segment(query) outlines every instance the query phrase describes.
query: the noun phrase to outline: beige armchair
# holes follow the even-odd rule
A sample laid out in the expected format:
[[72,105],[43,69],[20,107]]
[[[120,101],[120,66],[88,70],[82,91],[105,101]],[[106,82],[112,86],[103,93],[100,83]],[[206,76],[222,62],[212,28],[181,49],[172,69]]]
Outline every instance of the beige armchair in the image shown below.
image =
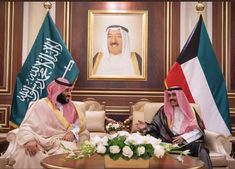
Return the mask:
[[[210,153],[211,160],[212,162],[213,168],[218,168],[222,169],[235,168],[235,159],[231,158],[229,154],[231,151],[231,143],[229,142],[229,138],[227,138],[220,134],[210,131],[206,130],[205,133],[205,144],[208,149],[209,149]],[[163,104],[164,103],[156,102],[151,102],[145,99],[139,101],[135,104],[131,106],[131,110],[130,117],[124,121],[124,124],[130,127],[130,131],[132,132],[136,132],[137,130],[135,125],[138,121],[139,120],[147,122],[151,122],[153,117],[158,110]],[[198,105],[194,104],[191,105],[196,109],[196,110],[200,115],[200,109]]]
[[[136,129],[134,125],[138,120],[138,116],[142,116],[142,118],[140,117],[142,119],[144,115],[142,112],[144,112],[144,106],[146,103],[150,103],[151,101],[147,99],[143,99],[145,98],[141,99],[134,104],[131,103],[130,109],[130,113],[128,118],[123,122],[127,129],[128,129],[132,132],[136,132]],[[133,120],[133,114],[135,111],[135,116]]]
[[[89,99],[86,99],[81,102],[75,101],[75,102],[83,113],[84,113],[86,121],[86,126],[88,130],[89,131],[86,130],[82,133],[80,135],[80,143],[95,135],[103,136],[106,134],[105,127],[106,123],[107,123],[113,120],[105,116],[105,107],[104,103],[100,104],[99,102],[92,98],[87,98]],[[0,156],[0,169],[13,169],[13,165],[15,162],[11,157],[12,152],[14,152],[16,148],[17,136],[18,130],[20,129],[16,128],[18,129],[14,129],[7,133],[6,139],[9,143],[9,145],[4,155]]]
[[101,103],[93,98],[87,98],[81,102],[77,102],[80,108],[83,112],[85,116],[86,123],[86,127],[89,132],[90,132],[90,136],[92,137],[96,135],[101,136],[101,137],[105,135],[106,135],[106,127],[105,129],[106,124],[112,121],[114,121],[113,120],[107,117],[105,111],[105,102],[103,102]]

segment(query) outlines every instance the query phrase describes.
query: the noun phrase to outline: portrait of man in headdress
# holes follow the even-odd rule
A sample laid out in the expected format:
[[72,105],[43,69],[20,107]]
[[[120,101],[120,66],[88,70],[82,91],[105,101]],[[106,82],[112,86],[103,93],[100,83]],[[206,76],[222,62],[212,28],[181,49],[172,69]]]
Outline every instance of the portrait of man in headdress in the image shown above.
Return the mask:
[[105,13],[99,13],[99,9],[94,11],[90,11],[89,15],[90,19],[87,21],[91,21],[88,32],[89,37],[88,42],[88,66],[89,78],[120,78],[144,78],[146,71],[146,63],[147,35],[147,25],[146,11],[138,11],[110,13],[109,12]]

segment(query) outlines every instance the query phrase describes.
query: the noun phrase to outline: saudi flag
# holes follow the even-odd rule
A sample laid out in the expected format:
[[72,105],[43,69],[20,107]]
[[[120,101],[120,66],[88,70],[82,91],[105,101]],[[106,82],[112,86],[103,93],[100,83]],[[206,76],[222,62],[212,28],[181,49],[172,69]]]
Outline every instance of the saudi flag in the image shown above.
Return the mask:
[[48,11],[38,34],[30,52],[23,66],[17,76],[13,98],[11,114],[10,118],[10,122],[13,127],[17,127],[22,121],[28,108],[29,103],[36,100],[47,96],[47,85],[53,80],[58,77],[64,77],[70,81],[70,83],[73,83],[79,74],[79,70],[75,62],[66,47]]
[[221,71],[218,63],[211,43],[204,23],[201,15],[199,20],[193,31],[190,36],[176,61],[169,72],[165,80],[166,87],[177,86],[181,86],[183,89],[189,101],[193,103],[197,103],[200,107],[202,113],[201,115],[204,121],[206,128],[209,130],[217,132],[226,136],[231,135],[231,126],[227,94],[226,85]]

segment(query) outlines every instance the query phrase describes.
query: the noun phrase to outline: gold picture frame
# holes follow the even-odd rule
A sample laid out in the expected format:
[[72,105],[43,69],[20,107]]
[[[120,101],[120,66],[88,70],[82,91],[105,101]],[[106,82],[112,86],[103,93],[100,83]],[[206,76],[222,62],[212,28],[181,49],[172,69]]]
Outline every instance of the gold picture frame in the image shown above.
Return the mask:
[[[88,80],[127,80],[146,81],[147,77],[147,59],[148,25],[148,10],[88,10],[88,35],[87,64]],[[122,52],[114,56],[114,53],[111,57],[112,50],[108,47],[110,46],[114,47],[120,46]],[[112,31],[109,30],[112,29],[114,33],[119,32],[117,33],[121,35],[111,35]],[[121,40],[119,42],[115,42],[117,37]]]

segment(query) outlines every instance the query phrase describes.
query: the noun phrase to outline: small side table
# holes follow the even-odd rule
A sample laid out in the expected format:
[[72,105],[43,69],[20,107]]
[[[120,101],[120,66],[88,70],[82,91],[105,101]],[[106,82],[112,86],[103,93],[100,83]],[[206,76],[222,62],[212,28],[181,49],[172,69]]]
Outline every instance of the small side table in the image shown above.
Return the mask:
[[235,159],[235,140],[232,140],[230,141],[232,145],[232,148],[230,156]]

